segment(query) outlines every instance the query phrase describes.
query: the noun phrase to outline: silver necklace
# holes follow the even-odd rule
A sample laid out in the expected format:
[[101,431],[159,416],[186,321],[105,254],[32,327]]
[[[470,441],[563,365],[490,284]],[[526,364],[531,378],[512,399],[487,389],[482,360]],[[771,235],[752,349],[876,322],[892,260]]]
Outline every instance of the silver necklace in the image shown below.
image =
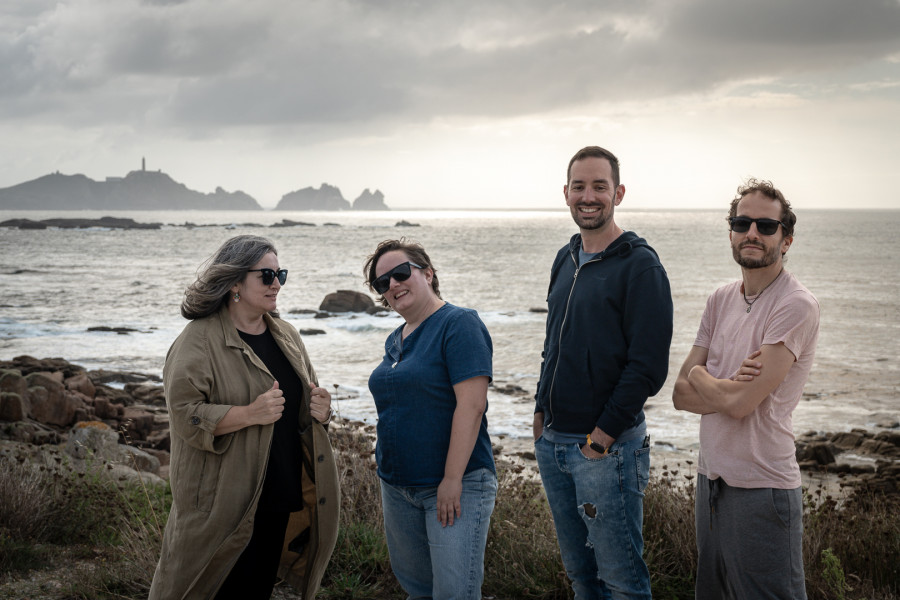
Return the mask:
[[742,295],[744,300],[747,305],[746,313],[750,313],[753,305],[761,296],[766,289],[770,286],[779,278],[783,271],[783,266],[775,278],[760,291],[752,301],[748,300],[746,294],[744,290],[744,286],[742,286]]

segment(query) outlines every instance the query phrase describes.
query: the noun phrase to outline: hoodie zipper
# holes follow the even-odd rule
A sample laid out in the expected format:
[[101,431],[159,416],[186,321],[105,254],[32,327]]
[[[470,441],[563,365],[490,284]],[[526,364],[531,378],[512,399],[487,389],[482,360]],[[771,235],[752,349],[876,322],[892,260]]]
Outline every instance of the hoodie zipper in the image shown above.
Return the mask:
[[561,354],[561,339],[563,331],[567,321],[571,300],[580,270],[586,265],[594,262],[598,262],[602,261],[603,257],[599,256],[587,261],[579,266],[574,256],[574,252],[570,251],[570,256],[575,266],[575,270],[572,282],[566,302],[566,306],[559,330],[558,337],[558,351],[548,392],[548,400],[550,416],[550,420],[545,422],[543,425],[549,429],[553,422],[553,408],[552,404],[553,394],[557,372]]

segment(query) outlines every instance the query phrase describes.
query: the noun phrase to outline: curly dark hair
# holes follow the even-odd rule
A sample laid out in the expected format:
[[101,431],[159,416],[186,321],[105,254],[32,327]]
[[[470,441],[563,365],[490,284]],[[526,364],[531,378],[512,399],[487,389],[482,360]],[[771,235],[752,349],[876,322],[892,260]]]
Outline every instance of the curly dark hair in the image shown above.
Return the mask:
[[[385,254],[392,251],[402,251],[410,261],[424,268],[431,269],[433,274],[431,286],[435,294],[440,298],[439,283],[437,272],[423,246],[417,242],[412,241],[403,237],[398,240],[386,240],[381,242],[376,249],[367,259],[363,268],[366,284],[370,291],[375,292],[372,282],[376,279],[376,268],[378,260]],[[391,307],[382,294],[380,301],[384,307]]]
[[761,180],[750,178],[745,184],[738,187],[737,194],[731,202],[730,208],[727,220],[737,215],[737,208],[740,201],[747,195],[756,192],[760,193],[772,200],[776,200],[780,202],[782,207],[780,220],[782,223],[786,237],[792,237],[794,233],[794,227],[796,223],[796,216],[792,210],[790,203],[784,196],[781,191],[775,188],[771,181]]

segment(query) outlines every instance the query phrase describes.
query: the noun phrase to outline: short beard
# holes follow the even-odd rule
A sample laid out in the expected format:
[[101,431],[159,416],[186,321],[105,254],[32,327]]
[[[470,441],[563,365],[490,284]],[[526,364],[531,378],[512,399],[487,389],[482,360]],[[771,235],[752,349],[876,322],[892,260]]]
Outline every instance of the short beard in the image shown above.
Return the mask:
[[[574,221],[579,228],[587,231],[601,229],[610,221],[610,215],[603,207],[599,207],[599,217],[595,220],[588,217],[583,217],[579,211],[577,205],[570,210]],[[585,221],[581,219],[591,219]]]
[[779,254],[779,246],[775,245],[767,252],[763,246],[764,255],[758,259],[743,257],[740,252],[743,247],[750,246],[760,247],[759,245],[746,243],[739,247],[732,246],[734,260],[743,268],[750,269],[755,269],[764,268],[772,265],[777,261]]

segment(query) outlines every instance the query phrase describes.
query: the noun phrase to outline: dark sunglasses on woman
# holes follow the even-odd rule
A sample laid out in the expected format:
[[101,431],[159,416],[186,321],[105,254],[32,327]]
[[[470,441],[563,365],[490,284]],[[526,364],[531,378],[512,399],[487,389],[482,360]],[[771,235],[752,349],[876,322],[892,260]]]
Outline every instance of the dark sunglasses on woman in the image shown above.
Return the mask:
[[756,219],[740,216],[735,216],[728,219],[732,231],[738,233],[746,233],[749,229],[752,223],[756,223],[758,232],[762,235],[770,236],[775,234],[778,230],[779,226],[783,226],[782,222],[778,220],[763,218]]
[[399,282],[407,281],[411,274],[411,266],[421,270],[423,267],[409,261],[395,267],[391,270],[373,280],[371,284],[374,290],[380,294],[384,294],[390,287],[390,279],[392,278]]
[[261,269],[251,269],[247,272],[261,272],[262,283],[267,286],[272,284],[276,277],[281,285],[285,284],[288,272],[286,269],[281,269],[276,272],[275,270],[266,268]]

